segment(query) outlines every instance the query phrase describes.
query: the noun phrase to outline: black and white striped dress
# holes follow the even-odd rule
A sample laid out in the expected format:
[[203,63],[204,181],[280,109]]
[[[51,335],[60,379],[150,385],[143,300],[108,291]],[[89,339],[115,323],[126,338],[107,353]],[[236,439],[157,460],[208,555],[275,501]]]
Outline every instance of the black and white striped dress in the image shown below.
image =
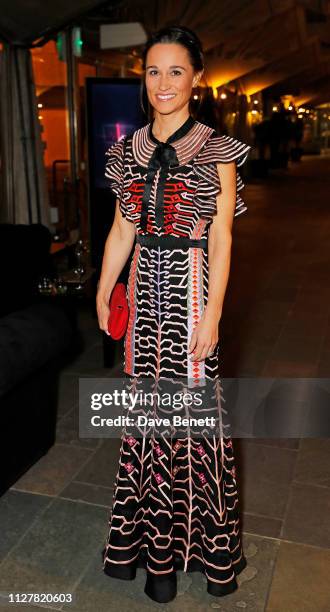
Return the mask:
[[[202,314],[208,299],[208,249],[186,245],[185,240],[207,240],[210,223],[217,212],[216,196],[222,191],[216,163],[235,162],[237,168],[245,162],[251,147],[230,136],[218,136],[214,130],[190,117],[164,144],[154,137],[151,122],[108,148],[105,173],[110,188],[118,197],[122,215],[135,225],[137,239],[131,260],[127,290],[130,314],[125,341],[125,357],[124,370],[128,378],[136,384],[141,378],[160,379],[185,379],[197,386],[207,380],[220,389],[219,342],[213,354],[203,361],[193,362],[188,355],[188,347],[192,333]],[[237,589],[236,575],[246,566],[239,533],[239,512],[232,439],[228,436],[194,438],[188,435],[179,439],[163,436],[135,436],[127,429],[123,436],[107,539],[103,554],[104,572],[111,576],[123,579],[134,579],[137,567],[146,568],[146,593],[157,602],[168,602],[176,596],[176,570],[199,571],[206,575],[208,593],[219,597]],[[237,169],[237,191],[235,217],[247,210],[240,193],[244,186]],[[138,242],[142,235],[164,240],[161,244],[152,246]],[[171,246],[166,245],[166,238],[171,238]]]

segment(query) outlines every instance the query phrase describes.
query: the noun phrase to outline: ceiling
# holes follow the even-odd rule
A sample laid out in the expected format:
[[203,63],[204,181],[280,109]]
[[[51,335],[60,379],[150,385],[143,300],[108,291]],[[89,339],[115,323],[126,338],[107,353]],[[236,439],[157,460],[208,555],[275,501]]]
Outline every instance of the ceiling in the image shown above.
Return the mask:
[[196,31],[204,46],[206,63],[205,76],[207,85],[215,87],[234,82],[239,91],[251,95],[266,88],[276,96],[292,94],[296,104],[307,104],[316,105],[330,102],[330,0],[180,0],[134,0],[102,2],[87,0],[42,0],[12,0],[0,17],[0,39],[22,44],[30,44],[43,36],[48,37],[69,23],[81,24],[89,55],[111,60],[115,56],[119,66],[126,66],[126,74],[136,74],[140,71],[139,56],[141,49],[125,48],[115,51],[101,51],[99,47],[99,24],[139,21],[148,33],[166,25],[183,24]]

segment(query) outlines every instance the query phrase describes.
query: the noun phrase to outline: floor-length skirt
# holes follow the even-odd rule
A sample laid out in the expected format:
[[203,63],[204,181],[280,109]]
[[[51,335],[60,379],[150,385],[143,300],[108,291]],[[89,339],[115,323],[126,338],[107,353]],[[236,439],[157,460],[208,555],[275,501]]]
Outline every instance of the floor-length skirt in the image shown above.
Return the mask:
[[[134,580],[138,566],[146,569],[145,593],[155,601],[165,603],[173,599],[177,592],[177,570],[188,572],[199,571],[206,576],[208,593],[215,596],[222,596],[237,590],[236,576],[247,566],[241,544],[240,531],[239,506],[232,439],[221,400],[221,379],[215,379],[212,383],[216,405],[211,408],[212,414],[216,416],[216,427],[164,429],[160,430],[153,427],[125,427],[122,436],[118,472],[115,480],[113,501],[110,513],[108,537],[102,554],[104,572],[110,576],[125,580]],[[131,378],[130,389],[138,384],[138,379]],[[141,407],[135,406],[135,414],[141,413]]]

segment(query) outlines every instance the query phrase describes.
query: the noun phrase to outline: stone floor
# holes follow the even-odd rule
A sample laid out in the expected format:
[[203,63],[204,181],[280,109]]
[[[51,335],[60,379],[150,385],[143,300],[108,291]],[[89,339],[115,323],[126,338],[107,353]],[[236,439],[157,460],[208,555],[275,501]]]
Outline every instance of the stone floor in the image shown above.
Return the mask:
[[[53,448],[0,498],[0,521],[3,529],[0,547],[0,592],[74,593],[74,604],[43,606],[47,609],[98,612],[166,609],[183,611],[217,609],[223,612],[238,610],[277,612],[324,612],[330,610],[330,454],[330,441],[326,438],[234,439],[242,513],[243,544],[249,566],[238,576],[239,590],[221,599],[207,595],[204,576],[179,572],[178,597],[169,604],[157,605],[143,593],[145,574],[141,568],[134,582],[121,582],[104,575],[101,569],[100,553],[107,534],[107,523],[118,459],[118,440],[87,439],[78,437],[78,378],[110,375],[102,366],[102,338],[96,322],[88,310],[82,309],[79,315],[86,346],[85,351],[62,371],[58,412],[57,440]],[[311,157],[285,171],[275,171],[268,180],[249,183],[244,192],[250,212],[235,221],[231,272],[220,330],[222,346],[221,367],[223,376],[266,377],[330,377],[330,333],[329,234],[330,157]],[[40,610],[39,606],[13,605],[8,610]]]

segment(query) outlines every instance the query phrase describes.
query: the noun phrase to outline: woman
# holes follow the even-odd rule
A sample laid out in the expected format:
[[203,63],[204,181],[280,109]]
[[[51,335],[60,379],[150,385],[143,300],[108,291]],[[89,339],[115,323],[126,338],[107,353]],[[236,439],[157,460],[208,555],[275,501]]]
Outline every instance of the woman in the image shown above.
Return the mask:
[[[199,39],[191,30],[181,27],[168,27],[154,34],[147,43],[143,55],[146,92],[154,114],[152,122],[116,143],[107,152],[106,174],[111,189],[117,196],[114,222],[106,242],[97,296],[97,307],[100,329],[107,331],[109,297],[136,239],[130,270],[127,292],[130,314],[125,340],[125,373],[135,381],[142,377],[154,379],[179,377],[195,381],[211,380],[218,384],[218,329],[229,273],[233,218],[247,209],[239,194],[243,184],[236,168],[246,160],[250,146],[228,136],[217,136],[215,130],[193,119],[189,111],[192,88],[197,86],[204,71],[202,50]],[[218,597],[237,590],[236,576],[246,565],[239,535],[238,499],[231,439],[206,437],[198,439],[188,436],[178,439],[148,437],[144,439],[126,433],[123,437],[107,540],[103,553],[104,570],[108,575],[126,580],[135,578],[137,566],[146,568],[145,594],[162,604],[173,599],[177,594],[176,570],[204,572],[207,580],[207,591]]]

